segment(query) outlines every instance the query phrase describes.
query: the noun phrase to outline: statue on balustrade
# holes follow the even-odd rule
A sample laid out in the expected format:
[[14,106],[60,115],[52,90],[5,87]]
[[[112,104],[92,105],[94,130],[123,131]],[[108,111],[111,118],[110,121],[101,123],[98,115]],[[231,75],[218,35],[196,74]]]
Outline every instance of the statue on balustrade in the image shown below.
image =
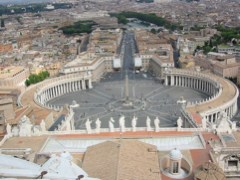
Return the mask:
[[40,125],[34,125],[32,128],[32,133],[36,136],[40,136],[41,134],[41,130],[39,129],[41,129]]
[[91,134],[92,132],[91,126],[92,120],[91,122],[88,118],[86,122],[85,121],[85,126],[88,134]]
[[229,118],[226,112],[224,110],[220,112],[219,117],[217,121],[219,122],[217,123],[213,123],[216,125],[215,128],[215,129],[218,134],[221,133],[232,133],[232,123]]
[[207,118],[206,120],[205,115],[202,119],[202,128],[205,129],[207,128]]
[[44,132],[46,131],[46,124],[44,120],[42,118],[41,124],[40,122],[41,131]]
[[100,119],[98,117],[96,121],[95,120],[96,130],[95,128],[96,133],[100,133],[101,123]]
[[228,119],[227,113],[223,110],[221,111],[220,111],[217,121],[218,122],[223,121],[221,120],[227,121]]
[[134,114],[132,121],[132,131],[135,132],[136,131],[137,119],[138,119]]
[[[59,131],[63,130],[62,129],[62,125],[63,124],[59,123],[57,129]],[[62,123],[63,123],[63,122],[62,121]]]
[[157,116],[154,120],[155,130],[155,132],[159,132],[159,127],[160,121],[158,117]]
[[19,136],[23,137],[26,136],[31,136],[32,134],[32,126],[33,126],[29,118],[25,115],[20,119],[20,120],[18,124],[19,130]]
[[10,124],[8,122],[6,127],[7,135],[8,137],[12,137],[12,128]]
[[151,118],[150,120],[149,116],[147,116],[146,123],[147,131],[151,131],[152,127],[151,129]]
[[110,132],[114,132],[114,124],[115,120],[111,117],[109,121],[109,128]]
[[123,114],[119,119],[119,124],[120,130],[121,132],[125,132],[125,117]]
[[181,117],[180,116],[177,120],[177,127],[179,131],[181,129],[183,125],[183,121]]
[[66,119],[65,120],[66,131],[71,131],[72,129],[71,125],[71,121]]

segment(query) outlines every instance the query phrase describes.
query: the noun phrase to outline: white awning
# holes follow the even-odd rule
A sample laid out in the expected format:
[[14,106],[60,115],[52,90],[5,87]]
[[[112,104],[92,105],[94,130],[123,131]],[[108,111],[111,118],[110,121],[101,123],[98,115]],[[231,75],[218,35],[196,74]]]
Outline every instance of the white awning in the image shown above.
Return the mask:
[[139,57],[135,57],[134,60],[134,66],[137,67],[142,67],[142,59]]
[[113,61],[113,68],[121,68],[121,59],[119,58],[114,58]]

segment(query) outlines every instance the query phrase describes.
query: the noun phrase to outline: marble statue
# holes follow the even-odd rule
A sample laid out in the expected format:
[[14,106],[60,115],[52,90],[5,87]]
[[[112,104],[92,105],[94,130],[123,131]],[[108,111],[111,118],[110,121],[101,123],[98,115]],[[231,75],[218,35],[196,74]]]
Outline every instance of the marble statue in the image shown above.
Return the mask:
[[119,119],[119,124],[120,130],[121,132],[125,132],[125,117],[123,114]]
[[13,134],[12,133],[12,126],[8,123],[7,122],[7,127],[6,128],[8,136],[9,135]]
[[61,124],[58,124],[57,129],[59,131],[61,131],[62,127]]
[[10,124],[8,122],[6,127],[7,135],[8,137],[12,137],[12,128]]
[[32,125],[33,127],[32,123],[31,123],[29,118],[25,115],[20,119],[19,125],[18,123],[19,129],[19,136],[22,137],[27,136],[31,136],[32,134]]
[[228,117],[226,112],[225,111],[221,111],[218,119],[218,123],[214,123],[215,127],[211,129],[215,130],[215,131],[217,134],[222,133],[232,133],[232,123],[229,119],[229,117]]
[[155,130],[155,132],[159,132],[159,127],[160,121],[158,117],[157,116],[154,120]]
[[20,127],[14,126],[12,128],[12,134],[14,137],[19,136],[19,128]]
[[135,116],[133,116],[132,123],[132,131],[135,132],[136,132],[137,119],[139,119]]
[[42,118],[41,124],[40,122],[41,131],[44,132],[46,131],[46,125],[44,120]]
[[75,108],[79,107],[79,104],[74,100],[73,100],[71,105],[70,106],[71,110],[73,108]]
[[212,124],[211,128],[215,131],[217,129],[217,125],[216,124]]
[[150,120],[149,116],[147,116],[146,123],[147,131],[151,131],[151,118]]
[[95,120],[96,130],[95,128],[96,133],[100,133],[101,123],[100,119],[98,117],[96,121]]
[[232,125],[231,127],[233,131],[236,131],[236,121],[234,121],[233,120]]
[[202,119],[202,128],[205,129],[207,128],[207,118],[206,120],[205,115]]
[[39,136],[41,135],[40,126],[38,125],[36,125],[32,127],[32,131],[34,135]]
[[86,122],[85,121],[85,126],[88,134],[91,134],[92,132],[91,126],[92,120],[91,122],[88,118]]
[[227,120],[228,117],[226,112],[223,110],[221,111],[220,111],[217,121],[219,122],[223,120]]
[[111,117],[109,121],[109,128],[110,132],[114,132],[114,122],[115,122],[113,118]]
[[177,127],[179,131],[182,127],[183,123],[183,121],[181,117],[180,116],[177,120]]
[[70,120],[65,120],[66,127],[66,131],[71,131],[72,130]]
[[213,128],[217,134],[224,133],[232,133],[232,130],[229,122],[223,119],[222,119],[218,125],[218,127],[215,123],[213,127]]
[[177,104],[185,104],[186,102],[186,101],[182,95],[179,100],[178,99]]

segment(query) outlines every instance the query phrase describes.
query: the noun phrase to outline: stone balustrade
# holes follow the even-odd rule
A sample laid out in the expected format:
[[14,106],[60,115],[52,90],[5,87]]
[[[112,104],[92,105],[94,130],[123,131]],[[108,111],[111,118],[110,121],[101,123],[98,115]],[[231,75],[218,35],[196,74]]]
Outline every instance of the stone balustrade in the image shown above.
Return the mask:
[[[61,131],[55,130],[57,131],[46,131],[41,133],[44,135],[56,135],[73,134],[89,134],[87,131],[88,130],[65,130]],[[177,127],[169,127],[171,128],[160,127],[158,132],[170,131],[175,132],[196,132],[196,133],[205,131],[205,129],[201,128],[182,128],[179,130],[178,131]],[[98,132],[93,129],[92,130],[90,134],[108,133],[109,132],[110,134],[110,132],[109,128],[101,128]],[[146,127],[137,127],[136,130],[136,132],[141,132],[146,131]],[[132,129],[132,127],[126,127],[125,130],[125,132],[133,132]],[[114,131],[112,132],[117,132],[121,134],[122,133],[120,128],[114,128]],[[149,132],[148,130],[150,136],[152,135],[150,134],[155,132],[154,126]]]

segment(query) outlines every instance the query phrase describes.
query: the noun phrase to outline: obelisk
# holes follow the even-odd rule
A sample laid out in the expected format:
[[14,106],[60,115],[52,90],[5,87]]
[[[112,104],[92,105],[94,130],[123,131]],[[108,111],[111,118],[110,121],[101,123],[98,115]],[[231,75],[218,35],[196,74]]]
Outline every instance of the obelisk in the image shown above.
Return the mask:
[[126,71],[125,80],[125,102],[127,103],[129,99],[129,93],[128,80],[128,75]]

